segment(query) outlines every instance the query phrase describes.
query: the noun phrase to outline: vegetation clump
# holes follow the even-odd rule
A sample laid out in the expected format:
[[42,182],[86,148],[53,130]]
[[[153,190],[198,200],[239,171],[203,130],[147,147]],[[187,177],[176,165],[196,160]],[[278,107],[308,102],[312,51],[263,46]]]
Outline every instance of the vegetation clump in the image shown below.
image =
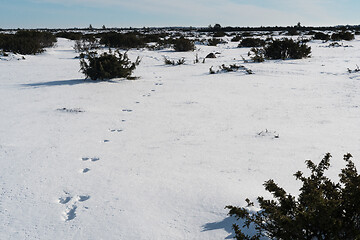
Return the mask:
[[229,215],[244,220],[243,228],[249,228],[251,224],[254,224],[256,232],[255,236],[250,236],[243,233],[241,229],[237,224],[233,224],[233,228],[235,232],[235,238],[239,240],[258,240],[262,237],[267,237],[271,239],[315,239],[319,240],[332,239],[343,239],[347,240],[360,239],[360,207],[358,203],[360,195],[360,177],[349,153],[343,156],[347,166],[341,170],[339,175],[340,179],[338,183],[334,182],[325,175],[325,171],[329,169],[331,156],[328,152],[317,166],[310,160],[306,161],[307,168],[312,172],[307,178],[300,170],[293,175],[302,182],[299,196],[296,197],[288,193],[282,188],[277,185],[273,180],[269,180],[264,183],[265,189],[272,194],[274,200],[268,200],[258,196],[257,200],[261,210],[254,213],[247,209],[255,204],[246,198],[247,207],[243,207],[225,206],[229,211]]
[[185,58],[181,58],[179,59],[175,62],[174,60],[170,60],[170,59],[164,56],[164,63],[167,65],[174,65],[172,66],[179,65],[183,65],[185,62]]
[[349,41],[353,40],[355,38],[354,34],[348,31],[341,31],[339,32],[333,33],[331,36],[331,40],[336,41],[344,40]]
[[322,32],[318,32],[314,33],[313,39],[315,40],[319,40],[328,41],[330,39],[330,35],[327,34]]
[[111,51],[100,54],[96,52],[89,52],[86,54],[81,54],[80,57],[80,71],[88,78],[95,80],[104,80],[116,78],[126,78],[131,79],[131,75],[140,62],[139,56],[135,62],[131,62],[126,52],[122,54],[118,49],[113,54]]
[[227,66],[224,64],[222,64],[217,71],[213,70],[213,67],[210,67],[209,72],[211,74],[215,74],[225,72],[235,72],[239,70],[243,70],[246,74],[253,74],[253,71],[250,69],[249,69],[242,65],[230,64],[232,65]]
[[183,52],[187,51],[191,51],[195,50],[195,47],[194,42],[189,39],[185,38],[183,36],[177,39],[173,40],[174,48],[175,51]]
[[48,32],[43,32],[31,30],[20,30],[13,34],[0,34],[0,49],[7,52],[11,52],[24,55],[42,53],[45,47],[53,47],[56,41],[56,37],[52,33]]
[[294,41],[293,39],[283,38],[285,39],[280,39],[274,40],[268,44],[264,47],[264,54],[265,58],[270,59],[299,59],[309,57],[309,56],[311,52],[311,47],[308,46],[304,43],[300,41]]
[[260,47],[265,45],[265,40],[258,38],[245,38],[239,43],[238,47]]

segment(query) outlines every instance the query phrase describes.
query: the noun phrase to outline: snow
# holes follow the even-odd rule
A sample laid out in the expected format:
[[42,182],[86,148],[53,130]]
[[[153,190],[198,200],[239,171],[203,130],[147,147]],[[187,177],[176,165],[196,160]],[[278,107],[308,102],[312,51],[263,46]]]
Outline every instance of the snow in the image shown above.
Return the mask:
[[[56,47],[36,56],[9,56],[8,61],[0,59],[0,165],[0,239],[218,239],[231,238],[233,220],[227,216],[226,205],[245,206],[245,198],[255,201],[258,195],[269,197],[262,185],[267,179],[272,179],[291,193],[297,193],[299,186],[292,174],[299,170],[305,170],[304,160],[310,159],[317,163],[327,151],[333,154],[330,176],[336,178],[340,168],[344,166],[341,156],[349,151],[356,159],[360,159],[360,83],[360,73],[348,73],[347,68],[354,69],[360,62],[360,43],[358,39],[343,44],[353,46],[330,48],[320,41],[311,41],[312,57],[300,60],[268,61],[261,63],[243,63],[241,56],[247,57],[248,48],[236,48],[237,43],[222,44],[215,47],[198,45],[195,52],[178,53],[167,49],[159,51],[129,50],[129,57],[134,60],[140,55],[142,61],[134,73],[138,80],[117,79],[109,82],[85,81],[73,48],[74,41],[59,39]],[[209,74],[209,68],[234,63],[244,65],[254,71],[253,76],[240,72]],[[163,63],[164,56],[174,60],[185,57],[186,65],[168,66]],[[196,52],[201,59],[211,52],[220,52],[217,58],[194,64]]]

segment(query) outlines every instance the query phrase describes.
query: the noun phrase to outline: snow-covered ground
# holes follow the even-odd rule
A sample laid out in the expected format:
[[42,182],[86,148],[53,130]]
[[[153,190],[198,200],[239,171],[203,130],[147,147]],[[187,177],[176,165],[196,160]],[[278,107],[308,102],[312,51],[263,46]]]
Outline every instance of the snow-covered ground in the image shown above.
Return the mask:
[[[128,52],[131,59],[141,56],[143,60],[133,74],[141,78],[133,81],[121,79],[109,82],[84,81],[84,77],[79,71],[79,62],[69,40],[59,39],[56,47],[36,56],[25,56],[26,60],[18,60],[14,56],[0,60],[0,239],[218,239],[231,238],[233,220],[227,216],[226,205],[244,206],[246,197],[254,201],[258,195],[269,197],[261,184],[270,178],[295,195],[299,187],[292,174],[299,170],[306,171],[304,161],[310,159],[317,163],[327,151],[333,154],[329,175],[336,178],[340,168],[345,166],[341,156],[348,152],[352,153],[356,164],[360,158],[360,73],[348,73],[347,68],[354,69],[360,62],[360,40],[344,43],[353,47],[328,48],[326,43],[315,41],[308,43],[312,48],[312,58],[299,60],[269,61],[262,63],[243,63],[241,56],[247,57],[248,48],[236,48],[237,43],[222,44],[215,47],[198,45],[196,52],[178,53],[168,49],[163,51],[133,50]],[[256,73],[248,76],[241,71],[209,75],[209,68],[231,63],[242,64]],[[187,64],[178,66],[166,66],[163,60],[164,56],[176,60],[184,56]],[[218,58],[194,64],[195,54],[202,58],[211,52],[219,52]]]

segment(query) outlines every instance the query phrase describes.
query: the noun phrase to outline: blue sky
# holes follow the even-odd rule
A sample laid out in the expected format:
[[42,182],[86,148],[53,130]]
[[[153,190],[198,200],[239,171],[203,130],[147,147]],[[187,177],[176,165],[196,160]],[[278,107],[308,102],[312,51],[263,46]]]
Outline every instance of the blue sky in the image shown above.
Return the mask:
[[360,0],[354,0],[249,0],[130,0],[40,0],[0,0],[1,11],[0,16],[0,28],[38,28],[45,27],[49,28],[88,27],[90,23],[94,27],[106,26],[111,27],[192,26],[206,26],[217,23],[223,26],[283,26],[294,25],[300,22],[306,26],[322,26],[346,24],[356,25],[360,24]]

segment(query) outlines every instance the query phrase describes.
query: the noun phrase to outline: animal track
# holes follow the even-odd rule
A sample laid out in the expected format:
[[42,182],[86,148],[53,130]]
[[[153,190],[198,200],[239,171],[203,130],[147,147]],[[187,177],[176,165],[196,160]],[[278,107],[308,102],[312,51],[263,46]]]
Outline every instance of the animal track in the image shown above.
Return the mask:
[[64,213],[64,219],[65,221],[69,221],[73,220],[76,216],[76,212],[77,206],[75,205],[70,206],[72,207],[67,207],[67,208]]
[[122,132],[124,130],[120,129],[109,129],[110,132]]
[[67,196],[65,197],[60,197],[58,200],[60,204],[64,204],[68,203],[71,199],[73,197]]
[[111,142],[109,141],[111,140],[106,140],[108,139],[102,141],[105,143]]
[[124,109],[121,111],[126,112],[132,112],[134,110],[128,109]]
[[81,170],[82,173],[86,173],[90,171],[90,169],[89,168],[85,168]]
[[91,160],[93,162],[98,161],[101,159],[98,157],[91,157],[93,158],[86,157],[82,157],[82,161],[86,161]]
[[81,202],[88,201],[86,200],[90,199],[90,196],[88,195],[84,195],[82,196],[78,196],[78,201]]

